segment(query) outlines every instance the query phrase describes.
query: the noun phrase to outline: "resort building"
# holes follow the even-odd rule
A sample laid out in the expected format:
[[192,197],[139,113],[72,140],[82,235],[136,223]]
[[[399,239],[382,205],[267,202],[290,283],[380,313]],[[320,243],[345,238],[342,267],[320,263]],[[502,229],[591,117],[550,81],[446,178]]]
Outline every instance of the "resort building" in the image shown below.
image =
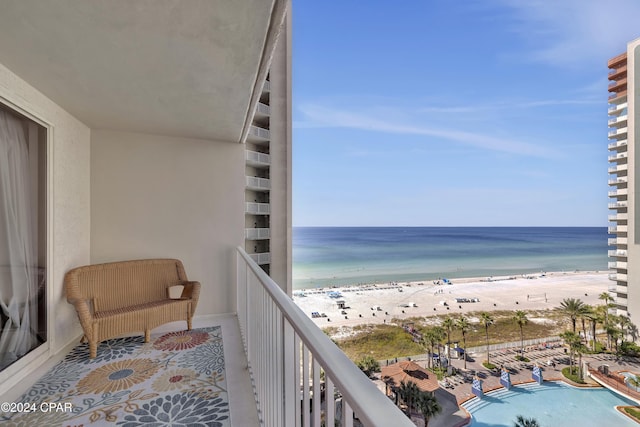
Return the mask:
[[[104,2],[96,0],[2,1],[0,24],[0,401],[11,401],[78,343],[83,333],[73,306],[67,302],[63,284],[65,273],[78,266],[116,261],[153,258],[180,258],[190,279],[202,283],[194,326],[223,323],[224,350],[233,425],[290,426],[303,419],[303,425],[320,425],[321,411],[327,425],[333,425],[337,406],[348,427],[354,413],[366,426],[411,425],[407,419],[291,300],[291,19],[289,0],[153,1]],[[321,368],[324,400],[322,412],[320,405]],[[184,329],[184,323],[169,330]]]
[[637,232],[640,216],[640,200],[637,196],[640,183],[636,174],[636,166],[640,158],[636,148],[635,121],[637,94],[636,84],[639,75],[635,69],[635,64],[640,57],[640,39],[628,43],[626,52],[608,60],[609,96],[608,120],[609,180],[609,206],[611,213],[608,218],[610,222],[609,231],[610,258],[609,267],[612,271],[611,278],[615,282],[616,306],[618,313],[631,316],[631,320],[636,323],[635,316],[640,316],[640,236]]

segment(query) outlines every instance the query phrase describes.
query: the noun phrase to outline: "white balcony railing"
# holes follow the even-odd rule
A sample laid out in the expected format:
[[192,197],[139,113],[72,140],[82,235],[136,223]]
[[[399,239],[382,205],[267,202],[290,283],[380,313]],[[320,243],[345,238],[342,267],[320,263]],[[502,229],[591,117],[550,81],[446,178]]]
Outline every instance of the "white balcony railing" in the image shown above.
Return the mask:
[[270,190],[271,187],[270,180],[266,178],[255,177],[247,176],[246,179],[246,188],[261,191],[265,191]]
[[260,240],[269,239],[270,237],[270,228],[247,228],[249,229],[245,229],[245,239],[250,240]]
[[269,264],[271,261],[271,255],[268,251],[263,253],[254,253],[249,255],[254,262],[259,265]]
[[245,158],[246,162],[253,165],[257,165],[268,166],[271,162],[269,154],[252,151],[247,150]]
[[622,140],[614,141],[608,144],[608,149],[611,150],[628,145],[628,140],[624,139],[626,140]]
[[619,201],[621,202],[610,203],[608,206],[609,210],[610,209],[627,208],[627,202],[625,201]]
[[611,257],[627,257],[627,250],[609,250],[608,252],[608,256]]
[[618,178],[610,179],[608,182],[609,185],[613,185],[624,184],[628,182],[628,181],[627,177],[616,177]]
[[263,140],[269,140],[270,138],[270,131],[267,129],[251,125],[249,131],[249,137],[258,138],[256,139]]
[[263,203],[247,202],[246,205],[246,213],[256,215],[266,215],[270,214],[270,204],[268,203]]
[[[238,318],[256,397],[261,425],[268,427],[320,426],[322,413],[324,408],[324,426],[334,426],[337,418],[342,420],[341,426],[353,427],[354,414],[364,426],[379,427],[410,427],[414,425],[346,356],[294,303],[288,295],[263,271],[254,263],[244,250],[237,248],[237,306]],[[321,389],[321,370],[325,374]]]
[[611,161],[613,161],[621,159],[625,159],[628,157],[628,153],[626,152],[621,152],[623,153],[619,153],[612,155],[608,156],[608,160]]
[[623,127],[623,128],[610,129],[608,132],[608,134],[609,138],[614,137],[620,136],[622,135],[626,135],[627,133],[628,128],[627,127]]

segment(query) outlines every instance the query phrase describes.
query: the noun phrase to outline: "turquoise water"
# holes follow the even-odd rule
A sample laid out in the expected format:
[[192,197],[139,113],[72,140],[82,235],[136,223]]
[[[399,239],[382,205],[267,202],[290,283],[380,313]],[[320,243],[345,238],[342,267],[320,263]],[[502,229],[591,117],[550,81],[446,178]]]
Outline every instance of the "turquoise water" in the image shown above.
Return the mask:
[[637,426],[637,424],[614,409],[616,405],[636,405],[632,402],[622,398],[606,389],[579,389],[560,382],[546,382],[541,385],[536,383],[522,386],[517,386],[508,391],[503,389],[487,394],[481,399],[474,399],[462,405],[472,414],[472,427],[485,427],[512,426],[518,415],[522,415],[526,418],[535,418],[542,427],[577,426],[575,427],[604,426],[627,427]]
[[607,227],[294,227],[293,232],[293,284],[296,289],[365,283],[386,283],[391,281],[428,280],[439,278],[480,277],[534,273],[542,271],[607,270]]

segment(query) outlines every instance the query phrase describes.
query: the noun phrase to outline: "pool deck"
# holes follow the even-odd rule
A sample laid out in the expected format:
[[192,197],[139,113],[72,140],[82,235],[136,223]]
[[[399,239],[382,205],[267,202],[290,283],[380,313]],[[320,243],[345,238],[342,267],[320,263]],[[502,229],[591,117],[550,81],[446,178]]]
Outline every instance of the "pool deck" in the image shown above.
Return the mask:
[[[501,388],[499,370],[493,373],[480,364],[486,357],[486,352],[470,355],[475,361],[467,361],[466,371],[463,360],[452,359],[452,364],[459,373],[448,378],[449,387],[445,388],[443,382],[436,395],[443,409],[442,413],[429,421],[429,427],[462,427],[470,421],[470,417],[466,410],[459,405],[474,397],[471,391],[471,382],[474,374],[483,380],[483,392],[487,392]],[[526,351],[525,356],[532,361],[525,363],[516,361],[515,357],[518,353],[514,350],[503,350],[490,353],[490,362],[499,367],[504,367],[509,370],[512,385],[527,383],[533,382],[531,372],[534,362],[542,368],[544,380],[561,380],[572,385],[582,387],[600,387],[599,383],[588,377],[586,385],[579,385],[565,379],[560,371],[569,365],[569,358],[562,347],[549,349],[533,347]],[[598,380],[602,377],[609,381],[611,390],[620,392],[629,389],[624,386],[624,381],[619,378],[618,372],[629,371],[640,373],[640,358],[617,358],[613,355],[583,355],[582,360],[589,363],[591,375],[598,375]],[[421,415],[417,414],[411,418],[418,427],[424,426]],[[608,365],[609,375],[598,374],[597,369],[602,365]],[[633,394],[624,393],[629,399],[640,401],[640,393],[634,391]],[[413,360],[421,366],[427,367],[427,360]],[[555,368],[546,364],[553,360],[556,364]]]

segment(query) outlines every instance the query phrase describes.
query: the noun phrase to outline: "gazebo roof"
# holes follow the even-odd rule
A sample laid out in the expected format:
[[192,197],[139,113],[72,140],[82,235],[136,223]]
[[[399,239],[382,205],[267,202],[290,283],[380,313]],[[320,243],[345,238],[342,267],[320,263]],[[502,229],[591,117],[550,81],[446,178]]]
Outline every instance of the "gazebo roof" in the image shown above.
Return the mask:
[[403,361],[387,366],[381,368],[381,377],[390,384],[398,387],[403,381],[407,383],[410,381],[415,383],[420,390],[428,392],[432,392],[438,389],[439,386],[436,374],[428,371],[411,361]]

